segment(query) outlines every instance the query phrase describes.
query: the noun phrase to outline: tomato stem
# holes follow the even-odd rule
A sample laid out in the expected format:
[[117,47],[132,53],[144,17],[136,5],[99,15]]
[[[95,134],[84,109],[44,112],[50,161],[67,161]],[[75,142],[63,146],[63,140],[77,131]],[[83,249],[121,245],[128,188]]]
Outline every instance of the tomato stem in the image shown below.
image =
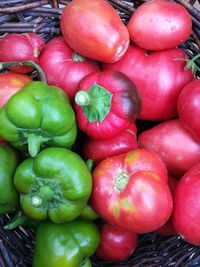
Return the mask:
[[123,191],[126,186],[129,179],[129,177],[127,173],[123,172],[122,172],[116,177],[115,181],[115,185],[119,191]]
[[81,90],[76,94],[75,98],[75,102],[79,105],[82,106],[89,106],[91,102],[90,97],[90,95],[85,91]]
[[41,81],[45,82],[46,84],[47,82],[45,75],[43,71],[39,65],[32,61],[22,61],[20,62],[0,62],[0,69],[4,68],[5,66],[5,68],[11,66],[29,66],[33,67],[38,71]]
[[86,62],[86,58],[82,56],[76,52],[74,52],[72,56],[72,61],[75,62]]

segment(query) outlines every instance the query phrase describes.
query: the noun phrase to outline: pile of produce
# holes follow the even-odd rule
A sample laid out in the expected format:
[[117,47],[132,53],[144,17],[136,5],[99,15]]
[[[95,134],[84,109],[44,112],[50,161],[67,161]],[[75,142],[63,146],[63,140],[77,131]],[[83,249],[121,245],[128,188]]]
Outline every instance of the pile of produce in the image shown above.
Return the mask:
[[133,14],[126,25],[115,10],[107,0],[72,0],[63,8],[60,20],[61,34],[46,41],[37,33],[8,33],[0,37],[0,65],[4,71],[0,73],[1,86],[0,93],[0,215],[9,214],[10,220],[4,226],[4,231],[12,231],[21,226],[31,228],[35,233],[34,240],[33,267],[92,267],[91,256],[106,262],[118,262],[126,260],[133,255],[138,245],[138,240],[143,234],[154,233],[165,236],[179,236],[189,244],[200,246],[199,222],[200,218],[200,93],[200,82],[196,62],[200,54],[191,59],[180,47],[190,37],[192,29],[192,20],[188,11],[180,4],[166,0],[152,0],[141,4]]

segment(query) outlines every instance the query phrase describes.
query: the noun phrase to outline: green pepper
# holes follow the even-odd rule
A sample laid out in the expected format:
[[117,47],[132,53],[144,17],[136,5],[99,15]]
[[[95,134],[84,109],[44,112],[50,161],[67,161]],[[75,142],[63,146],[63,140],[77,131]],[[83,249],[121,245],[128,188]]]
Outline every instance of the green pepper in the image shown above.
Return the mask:
[[0,144],[0,187],[1,191],[0,196],[0,214],[2,214],[13,211],[14,209],[18,207],[19,203],[19,197],[17,191],[14,186],[13,177],[14,179],[14,173],[19,163],[19,157],[20,159],[18,152],[13,148],[7,144]]
[[49,219],[56,223],[61,223],[72,220],[79,216],[86,205],[91,193],[92,187],[92,180],[90,171],[88,169],[86,164],[79,155],[66,148],[56,147],[51,147],[43,150],[34,158],[28,158],[20,164],[16,170],[14,177],[14,183],[16,188],[20,193],[20,204],[23,211],[27,216],[36,220],[42,220]]
[[91,257],[95,252],[100,240],[100,236],[95,224],[80,219],[76,219],[76,220],[62,224],[54,224],[50,222],[42,222],[39,226],[36,233],[34,252],[33,261],[33,267],[65,267],[92,267],[89,257]]
[[50,86],[41,81],[33,81],[26,85],[9,99],[7,103],[0,109],[0,136],[11,143],[15,147],[24,151],[28,151],[31,157],[35,157],[40,150],[48,146],[56,146],[69,148],[74,144],[77,134],[77,128],[74,111],[68,98],[65,92],[59,88],[54,86]]

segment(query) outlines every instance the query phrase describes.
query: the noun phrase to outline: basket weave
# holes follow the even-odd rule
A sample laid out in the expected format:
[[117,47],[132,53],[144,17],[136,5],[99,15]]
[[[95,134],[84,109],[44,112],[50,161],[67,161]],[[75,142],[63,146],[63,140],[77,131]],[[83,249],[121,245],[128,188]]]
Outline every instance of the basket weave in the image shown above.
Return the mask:
[[[60,17],[63,7],[67,5],[70,1],[66,0],[34,0],[0,0],[0,36],[6,33],[11,33],[34,32],[40,35],[46,41],[61,34],[59,23]],[[200,266],[200,247],[192,246],[185,242],[179,236],[166,237],[153,233],[139,236],[139,243],[136,250],[126,261],[118,262],[106,262],[99,259],[94,256],[91,261],[94,267],[104,267],[108,266],[117,267],[165,267],[169,266],[178,267],[195,267]],[[35,233],[31,228],[21,227],[14,231],[7,231],[3,230],[3,226],[9,221],[11,214],[7,214],[0,217],[0,267],[31,267],[34,245],[34,239]],[[193,30],[190,37],[180,48],[184,50],[191,59],[200,52],[200,19],[199,2],[195,0],[188,1],[184,0],[176,0],[176,2],[182,4],[189,12],[192,18],[193,24]],[[139,5],[145,1],[117,0],[110,0],[111,5],[116,9],[125,24],[127,23],[131,15]],[[153,125],[143,122],[138,122],[141,131]],[[200,66],[200,60],[196,61],[197,66]],[[197,76],[200,77],[199,71],[197,71]]]

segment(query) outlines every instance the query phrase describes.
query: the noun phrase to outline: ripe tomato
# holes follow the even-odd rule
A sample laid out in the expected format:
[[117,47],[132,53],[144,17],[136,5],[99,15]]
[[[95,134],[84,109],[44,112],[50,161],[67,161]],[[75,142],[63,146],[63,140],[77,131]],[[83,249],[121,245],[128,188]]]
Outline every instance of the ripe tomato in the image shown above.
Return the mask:
[[177,103],[177,106],[179,118],[181,122],[192,134],[196,139],[199,143],[200,141],[200,125],[199,121],[200,113],[200,80],[198,79],[197,79],[186,85],[183,89],[179,95]]
[[127,259],[134,251],[137,245],[138,238],[136,233],[129,231],[123,229],[105,222],[102,222],[99,227],[100,237],[100,243],[96,251],[96,255],[100,258],[104,260],[111,261],[118,261]]
[[129,31],[131,40],[136,44],[141,47],[148,50],[163,50],[175,47],[181,44],[186,41],[191,33],[192,27],[192,22],[191,17],[188,11],[181,4],[175,3],[171,1],[161,0],[151,0],[139,6],[133,14],[127,26]]
[[99,70],[98,64],[79,55],[70,48],[64,40],[63,37],[55,37],[47,43],[40,56],[39,57],[39,64],[43,70],[45,74],[47,80],[50,85],[54,85],[59,87],[65,91],[69,97],[72,102],[73,102],[76,91],[77,91],[80,80],[88,74]]
[[170,174],[180,178],[186,172],[192,167],[200,161],[200,143],[196,142],[196,141],[188,130],[182,125],[178,119],[163,122],[155,126],[150,129],[145,131],[139,135],[138,140],[139,147],[147,149],[156,153],[160,156],[165,163]]
[[17,73],[12,72],[8,72],[6,73],[0,73],[0,108],[7,102],[9,98],[24,86],[24,85],[32,80],[28,75]]
[[[38,63],[38,57],[45,44],[42,38],[38,35],[30,32],[31,33],[19,33],[21,34],[15,33],[7,34],[0,38],[0,61],[5,62],[9,62],[32,61],[36,63]],[[34,68],[29,66],[12,66],[10,67],[6,67],[9,69],[16,72],[21,73],[28,73],[34,70]]]
[[[176,232],[173,225],[172,216],[170,216],[169,220],[161,227],[155,231],[157,233],[162,235],[167,236],[175,235],[176,233]],[[172,195],[172,197],[174,197],[175,191],[179,180],[176,178],[172,176],[169,176],[168,179],[168,183],[170,191]]]
[[177,186],[174,198],[173,222],[176,231],[184,240],[193,245],[200,245],[200,233],[199,229],[200,215],[200,207],[199,203],[200,189],[200,163],[199,163],[193,167],[182,177]]
[[92,174],[93,180],[93,188],[90,200],[91,205],[100,217],[107,222],[136,233],[145,233],[156,230],[167,222],[172,212],[172,197],[168,186],[166,182],[166,173],[162,166],[164,166],[160,158],[153,153],[144,149],[137,149],[130,152],[110,157],[100,162],[95,168]]
[[125,130],[132,123],[137,119],[141,109],[141,98],[135,85],[127,76],[122,73],[117,71],[108,70],[106,71],[102,71],[94,72],[84,77],[79,84],[79,89],[75,97],[75,103],[74,108],[76,112],[77,125],[81,131],[91,138],[99,140],[104,140],[116,136]]
[[131,44],[124,56],[118,61],[112,64],[103,64],[101,68],[106,69],[117,70],[127,75],[135,84],[142,98],[142,109],[139,118],[143,120],[168,120],[177,117],[177,99],[180,92],[186,84],[194,79],[192,71],[185,71],[185,61],[176,59],[180,58],[184,59],[188,56],[181,49],[175,48],[156,52],[148,53],[144,50]]
[[125,153],[131,150],[138,148],[137,138],[136,133],[137,135],[137,129],[135,123],[133,123],[128,126],[129,127],[116,136],[112,138],[101,140],[93,139],[88,137],[84,137],[83,142],[82,149],[83,147],[83,157],[86,159],[92,159],[94,162],[96,164],[102,160],[109,156],[112,156],[118,154]]
[[103,0],[97,0],[93,1],[89,0],[73,0],[65,7],[62,13],[61,18],[61,29],[64,39],[68,43],[70,47],[82,55],[89,58],[100,61],[107,62],[115,62],[124,54],[128,47],[130,39],[128,31],[126,27],[123,23],[120,17],[116,11],[107,1]]

